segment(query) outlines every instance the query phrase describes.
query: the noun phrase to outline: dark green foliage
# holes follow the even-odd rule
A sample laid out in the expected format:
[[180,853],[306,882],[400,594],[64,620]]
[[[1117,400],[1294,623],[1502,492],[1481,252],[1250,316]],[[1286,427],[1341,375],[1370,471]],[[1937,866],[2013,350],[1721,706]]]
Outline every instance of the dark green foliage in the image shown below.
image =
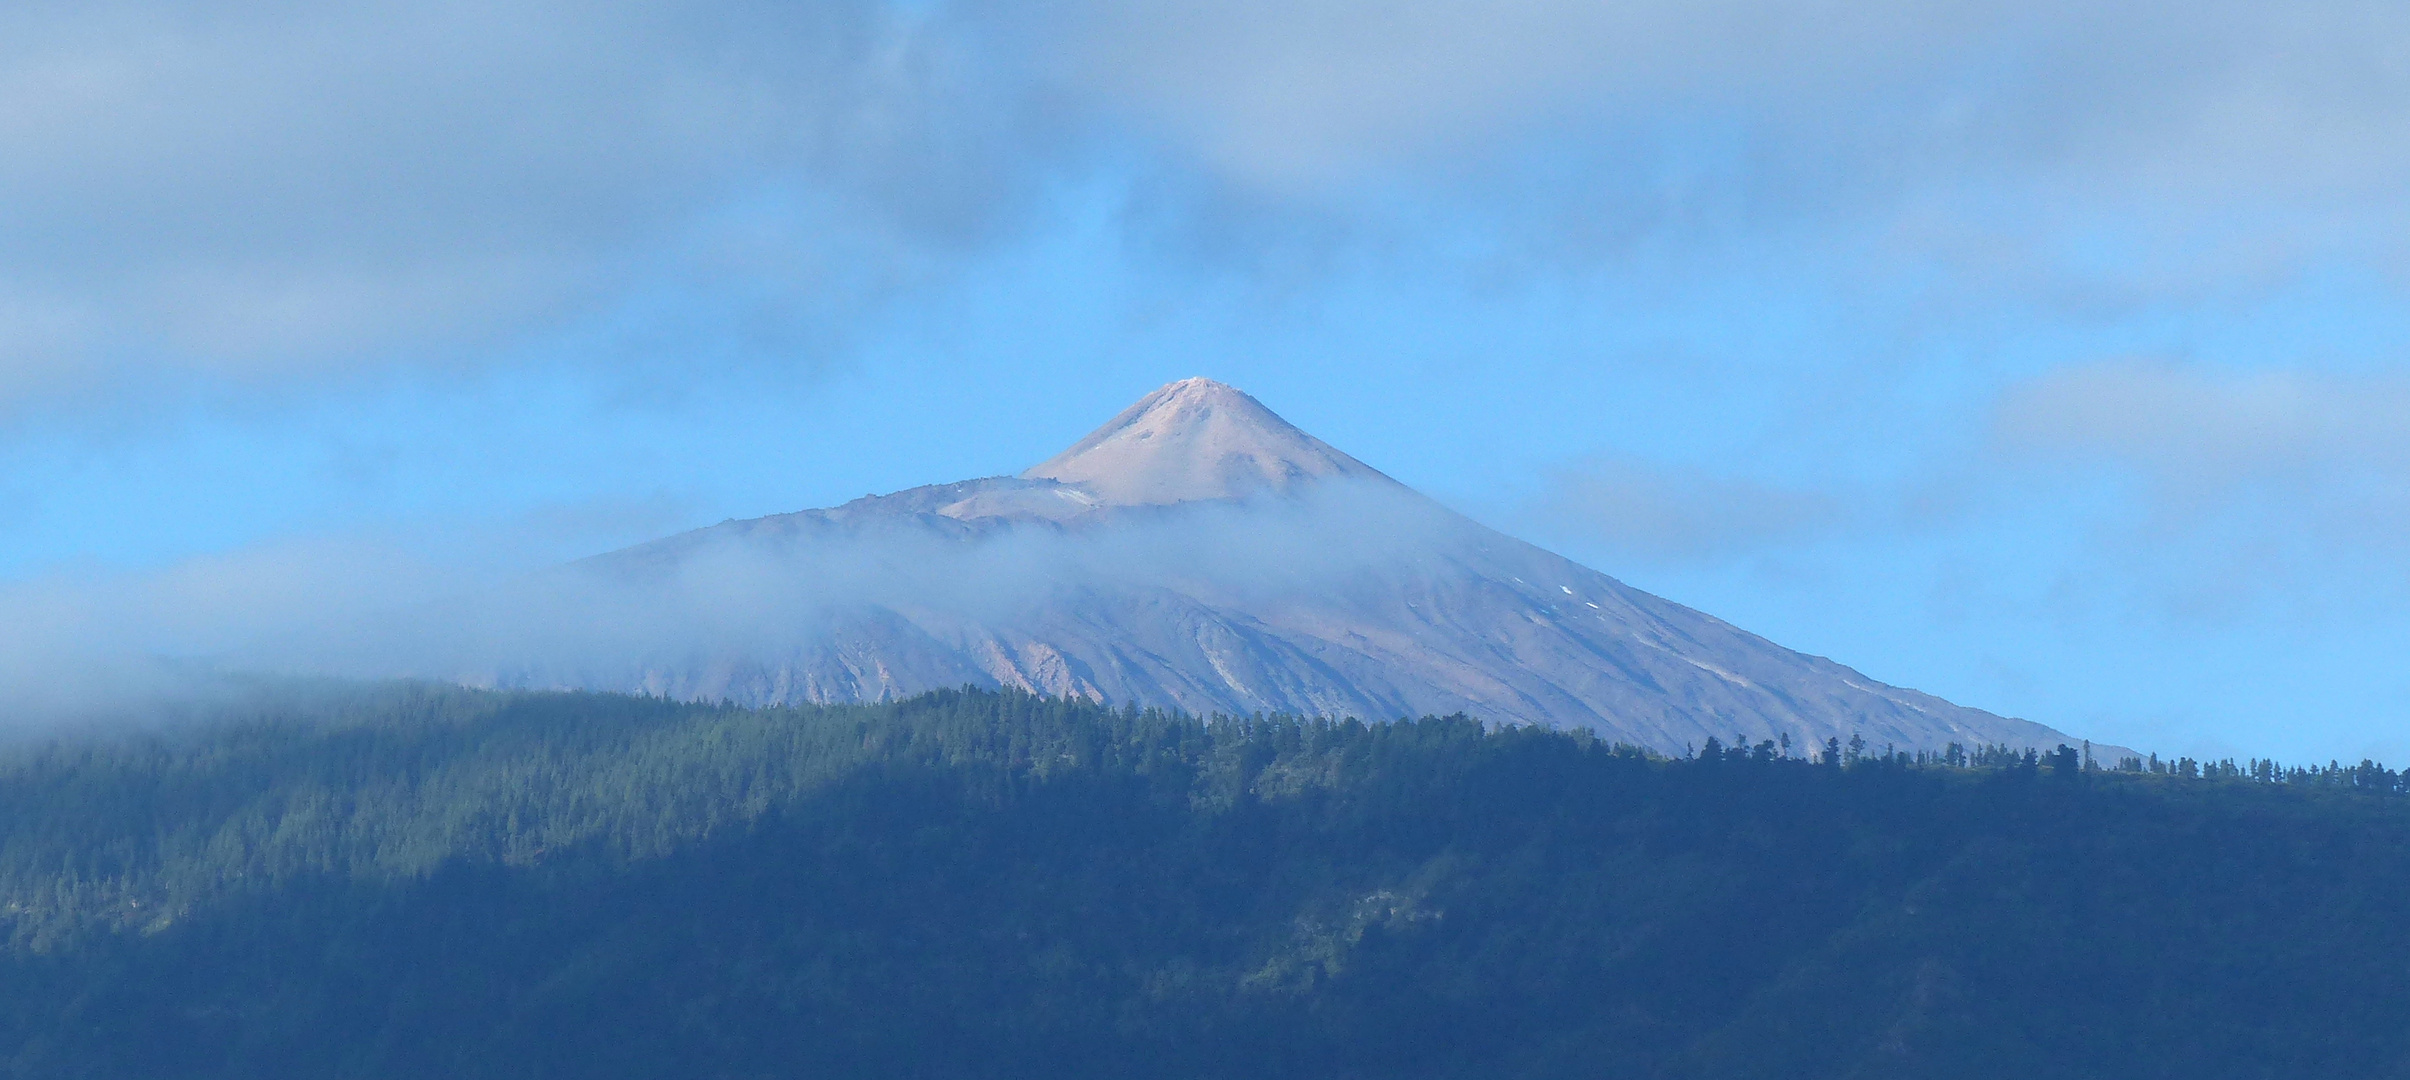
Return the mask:
[[1377,725],[1261,719],[1212,723],[1019,695],[954,691],[884,706],[752,711],[603,695],[494,694],[416,686],[291,694],[209,727],[26,747],[0,762],[0,883],[14,942],[0,962],[0,1065],[22,1077],[2261,1077],[2410,1075],[2410,804],[2383,772],[2103,770],[2079,752],[1952,751],[1937,761],[1832,742],[1813,764],[1766,743],[1671,762],[1575,735],[1483,728],[1462,718]]

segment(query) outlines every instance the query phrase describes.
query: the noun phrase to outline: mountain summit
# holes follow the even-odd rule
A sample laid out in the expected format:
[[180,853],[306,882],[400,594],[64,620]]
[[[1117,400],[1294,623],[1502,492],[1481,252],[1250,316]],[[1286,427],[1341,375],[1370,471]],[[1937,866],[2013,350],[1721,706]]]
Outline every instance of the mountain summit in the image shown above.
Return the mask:
[[579,686],[758,704],[887,700],[970,683],[1210,714],[1274,712],[1376,719],[1462,712],[1486,721],[1574,727],[1673,753],[1715,738],[1809,746],[1860,736],[1877,746],[1939,749],[1951,743],[2047,747],[2070,738],[2047,727],[1955,705],[1786,648],[1471,521],[1296,428],[1244,393],[1208,379],[1186,379],[1153,392],[1059,455],[1021,474],[922,487],[830,508],[731,522],[588,560],[592,588],[619,597],[595,626],[650,625],[657,637],[499,672],[487,680],[520,686]]
[[1121,505],[1165,505],[1195,501],[1242,498],[1264,492],[1289,493],[1305,482],[1331,477],[1384,481],[1388,478],[1288,423],[1246,393],[1204,377],[1173,382],[1149,394],[1062,453],[1022,473],[1020,478],[1078,485],[1106,503]]

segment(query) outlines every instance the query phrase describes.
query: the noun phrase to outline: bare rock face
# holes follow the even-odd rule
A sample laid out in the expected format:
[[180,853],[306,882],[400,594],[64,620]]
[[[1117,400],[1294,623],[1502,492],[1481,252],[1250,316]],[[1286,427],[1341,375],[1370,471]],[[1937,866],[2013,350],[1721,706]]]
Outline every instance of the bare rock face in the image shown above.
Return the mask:
[[1078,486],[1102,501],[1123,505],[1164,505],[1296,491],[1300,486],[1324,479],[1389,480],[1383,475],[1291,425],[1241,391],[1208,379],[1191,377],[1156,390],[1059,455],[1020,474],[1023,479],[1045,479]]
[[1211,714],[1281,712],[1371,719],[1462,712],[1487,721],[1571,727],[1673,753],[1715,739],[1788,739],[1795,749],[1860,735],[1876,747],[1939,748],[1949,743],[2051,747],[2067,735],[1880,683],[1832,661],[1800,654],[1465,519],[1285,422],[1247,395],[1212,380],[1188,379],[1157,390],[1060,455],[1019,475],[919,488],[826,509],[722,524],[587,561],[593,579],[646,590],[645,607],[686,612],[678,640],[566,665],[527,666],[492,680],[519,685],[573,685],[760,704],[881,700],[969,682]]

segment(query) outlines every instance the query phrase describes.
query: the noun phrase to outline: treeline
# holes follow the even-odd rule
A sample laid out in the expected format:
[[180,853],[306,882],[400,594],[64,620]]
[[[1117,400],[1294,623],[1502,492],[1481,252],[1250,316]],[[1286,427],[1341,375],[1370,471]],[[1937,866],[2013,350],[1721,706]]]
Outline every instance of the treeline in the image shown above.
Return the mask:
[[2396,771],[2368,758],[2352,766],[2334,760],[2325,765],[2287,765],[2273,759],[2249,758],[2240,764],[2231,758],[2209,761],[2180,757],[2163,761],[2156,752],[2143,756],[2123,755],[2107,766],[2096,759],[2089,740],[2079,747],[2061,744],[2049,751],[1997,743],[1967,747],[1953,741],[1940,750],[1901,750],[1891,746],[1874,752],[1862,737],[1854,735],[1846,745],[1835,736],[1814,754],[1794,756],[1788,735],[1779,740],[1761,740],[1751,747],[1741,735],[1728,745],[1711,736],[1692,756],[1699,759],[1804,760],[1830,766],[1854,767],[1861,764],[1900,765],[1929,768],[2037,770],[2046,767],[2055,773],[2112,771],[2195,780],[2229,780],[2381,795],[2410,795],[2410,772]]
[[1679,759],[1535,728],[1492,730],[1462,716],[1373,725],[1273,717],[1214,721],[1001,692],[955,691],[877,706],[750,710],[619,696],[325,685],[269,688],[213,724],[21,745],[0,756],[0,1075],[34,1077],[1456,1077],[1841,1078],[2410,1076],[2410,805],[2337,782],[2207,783],[2085,764],[2081,748],[1916,755],[1864,747],[1715,746]]

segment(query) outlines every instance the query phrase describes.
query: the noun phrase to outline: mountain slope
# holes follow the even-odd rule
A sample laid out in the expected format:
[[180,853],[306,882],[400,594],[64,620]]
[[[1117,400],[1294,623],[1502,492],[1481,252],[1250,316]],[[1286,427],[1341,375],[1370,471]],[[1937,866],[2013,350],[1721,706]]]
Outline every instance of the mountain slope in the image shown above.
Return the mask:
[[733,597],[742,625],[724,610],[682,645],[600,663],[530,665],[491,674],[496,684],[631,690],[751,704],[887,700],[938,687],[974,684],[1212,713],[1282,712],[1376,718],[1463,712],[1489,721],[1574,727],[1669,752],[1716,738],[1814,743],[1856,737],[1909,749],[1997,743],[2049,747],[2067,735],[1880,683],[1834,662],[1798,653],[1463,518],[1285,422],[1244,393],[1207,379],[1166,385],[1056,457],[1021,474],[871,496],[839,507],[721,524],[588,561],[592,580],[657,589],[665,605],[697,593]]
[[2382,768],[2114,773],[2007,759],[1961,769],[1876,757],[1826,764],[1730,752],[1671,762],[1563,734],[1442,719],[1361,726],[1281,718],[1217,723],[1015,693],[942,692],[883,705],[747,710],[620,696],[342,685],[268,688],[217,718],[0,748],[0,1078],[997,1078],[1058,1077],[1745,1080],[2374,1077],[2410,1076],[2410,783]]

